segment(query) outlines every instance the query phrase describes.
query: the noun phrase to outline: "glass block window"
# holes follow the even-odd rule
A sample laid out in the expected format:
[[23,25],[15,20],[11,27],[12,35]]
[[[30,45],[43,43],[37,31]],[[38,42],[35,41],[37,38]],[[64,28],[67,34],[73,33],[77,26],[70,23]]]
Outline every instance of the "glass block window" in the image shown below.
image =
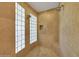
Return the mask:
[[35,15],[30,14],[31,18],[30,16],[30,44],[31,44],[37,41],[37,17],[33,16]]
[[20,51],[25,48],[25,9],[17,3],[15,5],[15,51],[16,53]]

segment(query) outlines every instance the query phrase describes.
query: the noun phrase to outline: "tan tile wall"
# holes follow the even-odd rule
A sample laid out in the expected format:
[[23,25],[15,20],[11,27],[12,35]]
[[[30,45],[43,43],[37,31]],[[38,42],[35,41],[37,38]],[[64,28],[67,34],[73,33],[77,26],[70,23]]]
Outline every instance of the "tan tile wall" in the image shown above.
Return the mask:
[[64,10],[63,8],[60,12],[60,47],[62,52],[62,56],[79,56],[79,3],[62,3],[64,6]]
[[15,28],[14,25],[15,27],[14,22],[15,22],[14,17],[15,19],[14,12],[15,14],[14,7],[14,3],[0,3],[0,56],[13,56],[14,54],[14,46],[15,48],[14,44],[15,34],[14,36],[15,32],[14,31]]
[[[59,29],[59,15],[57,10],[48,10],[49,11],[41,12],[41,13],[39,13],[39,15],[38,15],[38,23],[39,25],[43,25],[43,27],[40,31],[40,28],[39,28],[39,34],[38,33],[39,37],[38,38],[39,38],[39,43],[41,44],[41,46],[54,50],[57,52],[59,47],[59,43],[58,43],[59,42],[59,39],[58,39],[58,33],[60,32],[58,30]],[[40,27],[40,26],[39,27]]]

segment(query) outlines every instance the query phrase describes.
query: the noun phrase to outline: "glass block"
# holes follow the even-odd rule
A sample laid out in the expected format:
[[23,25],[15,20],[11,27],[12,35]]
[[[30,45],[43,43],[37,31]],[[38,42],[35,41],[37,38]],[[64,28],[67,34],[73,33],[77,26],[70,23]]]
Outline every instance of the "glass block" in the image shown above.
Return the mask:
[[22,8],[22,12],[25,12],[25,10],[26,9]]
[[21,46],[22,43],[21,40],[17,42],[19,48],[20,45]]
[[31,43],[35,42],[37,38],[37,33],[36,35],[37,31],[37,20],[35,16],[31,15],[30,22],[30,43]]
[[23,44],[22,47],[22,49],[25,48],[25,44]]
[[22,47],[21,49],[21,46],[18,47],[18,52],[21,51]]
[[18,41],[21,41],[21,36],[18,36]]
[[15,30],[16,33],[18,29],[18,28],[17,24],[15,27],[16,32]]
[[[15,20],[16,18],[15,25],[16,29],[15,27],[16,32],[15,30],[16,34],[15,32],[16,37],[15,40],[16,38],[15,42],[16,41],[15,43],[16,47],[16,53],[20,51],[21,50],[23,50],[21,49],[25,47],[25,42],[24,44],[25,40],[25,11],[23,7],[16,3],[15,9],[16,7],[15,11],[16,13],[15,17],[16,16]],[[24,43],[23,45],[22,47],[22,43]]]
[[18,25],[18,20],[16,20],[15,23],[15,25]]
[[22,13],[23,8],[24,9],[20,4],[20,9]]
[[18,41],[18,37],[16,36],[15,40],[16,38],[16,43]]
[[32,31],[30,31],[30,34],[33,35],[35,33]]
[[22,14],[20,10],[16,11],[19,13],[17,13],[20,17],[21,15]]
[[18,46],[16,41],[16,43],[16,49]]
[[21,7],[18,3],[17,6],[20,11],[21,9]]
[[25,23],[25,18],[23,16],[21,20]]
[[19,52],[18,51],[17,47],[15,50],[16,50],[15,53]]
[[17,19],[19,20],[17,21],[22,21],[21,18],[21,16],[19,14]]
[[23,30],[21,31],[25,33],[25,30]]
[[21,21],[18,21],[18,25],[21,25]]
[[16,7],[15,11],[16,15],[18,13],[18,9]]
[[23,17],[24,19],[25,17],[25,13],[24,11],[22,15]]
[[25,44],[25,40],[23,38],[22,41],[22,45]]
[[32,42],[34,41],[30,40],[30,44],[34,43]]
[[23,29],[21,30],[25,32],[25,28],[21,28]]
[[25,35],[25,32],[22,32],[22,35]]
[[22,24],[22,32],[23,30],[24,32],[25,28]]
[[22,21],[22,25],[25,25],[25,22]]
[[34,28],[34,25],[32,24],[30,24],[30,28]]
[[21,33],[21,30],[18,30],[18,35],[21,35],[22,31]]
[[22,34],[17,34],[18,40],[22,40],[21,39]]
[[21,30],[21,25],[19,25],[18,28],[18,30]]
[[18,16],[17,13],[17,8],[16,11],[15,10],[16,13],[15,15],[16,19],[15,17],[16,21]]
[[22,39],[26,40],[25,39],[25,35],[22,35]]
[[17,8],[17,3],[15,3],[15,8]]

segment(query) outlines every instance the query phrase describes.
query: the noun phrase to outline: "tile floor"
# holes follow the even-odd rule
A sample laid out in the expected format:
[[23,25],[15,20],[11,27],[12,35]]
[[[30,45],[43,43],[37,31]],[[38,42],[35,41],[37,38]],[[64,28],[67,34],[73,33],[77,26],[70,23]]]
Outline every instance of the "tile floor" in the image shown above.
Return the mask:
[[40,46],[38,46],[34,48],[28,53],[27,57],[57,57],[58,56],[59,58],[59,55],[60,57],[59,52],[57,52],[51,49]]

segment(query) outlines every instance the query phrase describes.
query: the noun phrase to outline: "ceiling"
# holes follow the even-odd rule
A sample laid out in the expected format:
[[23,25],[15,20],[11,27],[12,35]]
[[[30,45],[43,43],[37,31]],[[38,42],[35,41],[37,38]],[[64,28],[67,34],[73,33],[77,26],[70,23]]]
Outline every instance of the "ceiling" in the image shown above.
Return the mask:
[[40,12],[50,9],[58,7],[59,3],[57,2],[28,2],[29,5],[38,12]]

